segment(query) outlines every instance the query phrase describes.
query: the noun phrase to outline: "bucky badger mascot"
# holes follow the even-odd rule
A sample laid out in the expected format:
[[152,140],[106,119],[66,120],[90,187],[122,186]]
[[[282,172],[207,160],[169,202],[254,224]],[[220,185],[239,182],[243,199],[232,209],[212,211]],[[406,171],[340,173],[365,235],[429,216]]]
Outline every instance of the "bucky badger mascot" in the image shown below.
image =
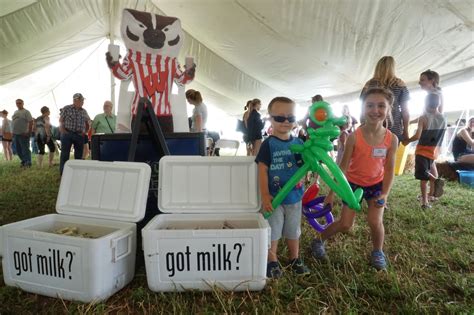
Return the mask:
[[173,122],[172,109],[170,100],[173,81],[180,85],[190,82],[194,78],[195,64],[182,71],[177,59],[178,54],[183,42],[183,34],[179,19],[130,9],[123,9],[121,28],[122,39],[127,49],[127,53],[122,62],[113,59],[112,55],[107,51],[106,57],[107,63],[114,76],[120,80],[126,80],[131,78],[135,88],[131,109],[131,115],[136,115],[138,102],[141,97],[145,97],[150,100],[163,132],[173,132]]

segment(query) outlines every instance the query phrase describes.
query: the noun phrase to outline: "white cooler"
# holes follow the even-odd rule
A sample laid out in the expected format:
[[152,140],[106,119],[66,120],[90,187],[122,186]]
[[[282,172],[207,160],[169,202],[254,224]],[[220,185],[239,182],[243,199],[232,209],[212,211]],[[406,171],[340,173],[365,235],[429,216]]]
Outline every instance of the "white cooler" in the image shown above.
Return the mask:
[[267,252],[270,244],[270,226],[259,212],[260,206],[260,197],[257,179],[257,166],[253,157],[227,157],[165,156],[159,162],[159,181],[158,208],[165,213],[157,216],[145,226],[142,232],[148,287],[154,291],[182,291],[188,289],[212,290],[213,286],[235,291],[264,289],[266,281]]
[[[25,291],[58,298],[86,302],[96,302],[107,298],[122,288],[134,278],[136,246],[136,223],[144,217],[151,170],[146,163],[120,162],[107,162],[71,160],[66,163],[60,185],[56,206],[57,214],[46,215],[2,226],[0,230],[1,251],[4,280],[7,285],[18,287]],[[76,227],[75,236],[57,234],[60,229],[72,231]],[[91,238],[78,237],[77,233]]]

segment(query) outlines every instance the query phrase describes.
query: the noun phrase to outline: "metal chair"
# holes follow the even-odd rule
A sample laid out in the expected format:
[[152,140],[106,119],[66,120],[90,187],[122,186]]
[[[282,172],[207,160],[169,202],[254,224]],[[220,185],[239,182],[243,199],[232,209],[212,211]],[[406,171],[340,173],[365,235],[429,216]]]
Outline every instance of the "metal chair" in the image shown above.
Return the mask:
[[206,155],[208,155],[209,156],[214,154],[214,142],[212,138],[208,137],[206,139]]

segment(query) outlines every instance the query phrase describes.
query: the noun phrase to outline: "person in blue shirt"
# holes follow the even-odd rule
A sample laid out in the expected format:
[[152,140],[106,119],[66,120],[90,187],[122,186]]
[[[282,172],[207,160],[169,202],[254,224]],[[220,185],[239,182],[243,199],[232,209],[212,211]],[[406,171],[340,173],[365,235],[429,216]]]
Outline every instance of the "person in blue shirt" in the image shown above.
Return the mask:
[[263,142],[255,160],[258,164],[258,175],[263,207],[263,211],[269,211],[273,214],[268,218],[268,222],[271,227],[271,247],[268,253],[267,278],[280,278],[282,274],[277,254],[278,242],[281,237],[285,237],[290,257],[290,269],[297,274],[309,274],[309,270],[303,263],[299,257],[299,238],[301,234],[301,213],[303,189],[302,183],[297,184],[276,209],[272,209],[272,200],[278,192],[293,175],[303,163],[301,156],[290,151],[290,144],[303,144],[302,140],[291,136],[291,131],[295,125],[296,119],[294,114],[295,110],[295,103],[287,97],[276,97],[268,104],[268,110],[273,131],[272,135]]

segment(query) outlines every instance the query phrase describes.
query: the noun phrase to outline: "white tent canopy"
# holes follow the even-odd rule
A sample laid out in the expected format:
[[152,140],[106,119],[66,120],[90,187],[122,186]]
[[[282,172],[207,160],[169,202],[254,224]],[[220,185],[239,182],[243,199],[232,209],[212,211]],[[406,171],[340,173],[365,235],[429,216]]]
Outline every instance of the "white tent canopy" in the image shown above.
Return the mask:
[[[410,88],[416,88],[420,72],[429,68],[438,71],[442,77],[442,85],[472,80],[474,72],[474,53],[472,45],[474,20],[474,3],[470,0],[419,0],[415,1],[397,0],[377,1],[317,0],[87,0],[0,0],[0,84],[5,85],[88,47],[86,55],[96,51],[101,59],[94,60],[96,72],[107,70],[104,58],[106,39],[120,39],[119,27],[122,9],[129,8],[179,17],[186,35],[179,59],[184,63],[184,56],[194,56],[198,67],[195,81],[189,86],[201,90],[205,99],[231,115],[240,115],[247,100],[257,97],[266,103],[275,96],[286,95],[304,104],[315,94],[320,94],[330,100],[347,101],[357,97],[362,86],[372,75],[377,60],[383,55],[393,55],[397,63],[397,76],[405,80]],[[45,82],[27,82],[23,87],[22,94],[17,96],[25,99],[52,91],[85,59],[78,58],[78,64],[62,65],[64,76],[49,77]],[[107,91],[110,86],[110,78],[105,75],[97,77],[95,73],[89,73],[91,82]],[[59,100],[63,106],[69,103],[73,93],[79,91],[88,96],[84,87],[75,85],[68,92],[68,98]],[[0,106],[14,110],[13,96],[2,90],[8,97],[2,97]],[[88,81],[86,73],[83,80]]]

